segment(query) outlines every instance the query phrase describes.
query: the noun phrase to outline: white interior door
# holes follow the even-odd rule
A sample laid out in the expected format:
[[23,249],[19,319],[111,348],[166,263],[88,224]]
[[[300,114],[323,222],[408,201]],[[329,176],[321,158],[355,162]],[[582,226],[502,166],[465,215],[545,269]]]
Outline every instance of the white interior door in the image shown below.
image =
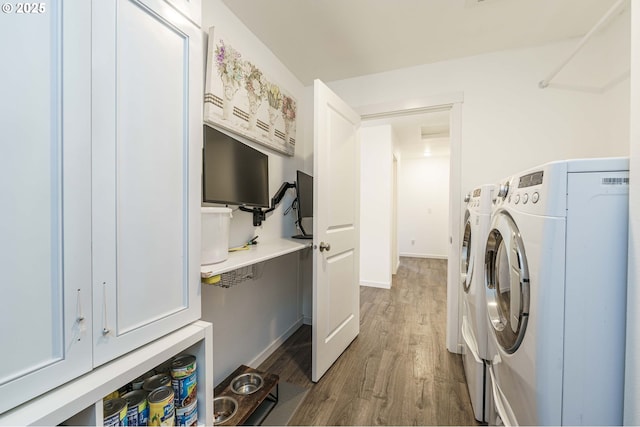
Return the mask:
[[316,79],[314,86],[314,248],[313,270],[312,381],[318,381],[359,333],[359,148],[358,133],[360,118],[351,108],[320,81]]

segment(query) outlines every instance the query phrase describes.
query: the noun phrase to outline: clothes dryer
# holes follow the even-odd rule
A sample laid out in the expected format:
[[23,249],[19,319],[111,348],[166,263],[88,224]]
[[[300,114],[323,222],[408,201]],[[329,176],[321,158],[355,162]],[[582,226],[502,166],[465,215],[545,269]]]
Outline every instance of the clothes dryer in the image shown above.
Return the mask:
[[483,185],[470,192],[466,198],[466,206],[464,218],[464,225],[461,249],[461,288],[462,312],[461,331],[463,339],[463,363],[465,375],[475,418],[479,421],[484,422],[488,421],[489,393],[485,360],[487,356],[488,330],[486,319],[486,310],[483,275],[484,265],[484,248],[491,222],[491,212],[495,185]]
[[628,159],[585,159],[549,163],[515,175],[500,187],[485,248],[485,288],[492,354],[488,369],[492,380],[492,393],[499,419],[507,425],[622,425],[623,398],[628,216]]

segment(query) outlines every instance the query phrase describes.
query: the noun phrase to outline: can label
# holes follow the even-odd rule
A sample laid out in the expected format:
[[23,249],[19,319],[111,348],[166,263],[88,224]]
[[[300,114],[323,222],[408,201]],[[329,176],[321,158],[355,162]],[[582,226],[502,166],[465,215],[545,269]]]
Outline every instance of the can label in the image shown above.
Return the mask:
[[116,412],[112,412],[111,409],[115,408],[114,401],[118,401],[122,399],[114,399],[105,402],[105,415],[103,421],[104,426],[128,426],[127,412],[128,408],[126,402],[122,403],[118,402],[117,405]]
[[[149,425],[156,426],[173,426],[175,422],[174,392],[166,393],[166,397],[157,401],[152,399],[151,394],[149,400]],[[158,390],[163,390],[163,388]]]
[[197,394],[197,381],[196,372],[185,378],[172,379],[172,384],[175,396],[175,407],[186,407],[191,405],[196,400]]
[[195,401],[189,406],[185,407],[176,409],[176,425],[181,426],[196,426],[198,421],[197,401]]
[[[145,426],[148,424],[149,412],[149,408],[148,403],[146,397],[135,404],[129,403],[127,414],[128,426]],[[123,396],[126,400],[127,395]]]
[[104,426],[128,426],[127,411],[126,406],[123,410],[104,419]]
[[189,355],[183,355],[175,358],[172,363],[171,368],[171,374],[172,378],[176,379],[183,378],[190,376],[197,371],[196,360],[195,356]]
[[128,426],[144,426],[148,424],[148,416],[149,410],[148,405],[146,400],[135,406],[129,407],[127,413]]

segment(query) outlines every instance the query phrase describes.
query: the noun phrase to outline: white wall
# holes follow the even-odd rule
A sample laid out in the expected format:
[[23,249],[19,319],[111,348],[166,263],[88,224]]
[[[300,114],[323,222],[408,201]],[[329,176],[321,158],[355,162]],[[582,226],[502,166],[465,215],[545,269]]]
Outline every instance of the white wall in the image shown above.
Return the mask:
[[361,147],[360,222],[360,285],[384,288],[390,289],[392,277],[393,193],[393,142],[392,129],[390,125],[382,125],[366,127],[363,125],[360,132]]
[[256,367],[270,355],[293,332],[302,324],[301,311],[301,293],[298,284],[298,252],[255,265],[255,272],[262,276],[255,280],[248,280],[229,288],[207,285],[203,285],[202,294],[202,319],[212,322],[214,331],[213,348],[213,364],[214,384],[221,382],[241,364]]
[[[202,23],[204,44],[203,53],[206,65],[207,55],[208,31],[211,26],[215,26],[215,34],[224,34],[237,50],[258,65],[267,77],[286,89],[297,100],[298,114],[297,119],[295,156],[291,157],[279,153],[241,137],[238,138],[250,146],[269,155],[269,181],[270,196],[273,196],[284,181],[294,182],[296,169],[303,169],[307,146],[302,142],[303,134],[302,129],[306,119],[305,89],[303,85],[253,33],[219,0],[207,0],[202,2]],[[231,225],[230,246],[242,244],[255,235],[260,235],[260,240],[275,237],[296,235],[293,216],[283,218],[283,212],[291,203],[294,197],[293,190],[289,190],[287,196],[273,213],[268,214],[267,220],[260,228],[253,227],[251,213],[235,212]]]
[[640,425],[640,314],[638,309],[640,305],[640,292],[639,288],[640,270],[640,263],[638,259],[640,252],[640,186],[639,182],[640,160],[640,4],[632,2],[632,15],[631,84],[630,97],[631,101],[630,120],[630,176],[629,255],[627,315],[627,343],[626,348],[624,420],[624,425]]
[[399,175],[399,201],[398,218],[400,255],[405,256],[431,258],[447,258],[448,252],[449,190],[449,156],[436,156],[420,158],[403,158],[402,165]]
[[[265,263],[263,278],[259,280],[246,282],[229,289],[203,285],[202,298],[202,319],[213,323],[214,337],[213,366],[215,383],[219,382],[241,364],[257,365],[289,334],[301,324],[302,314],[301,286],[299,282],[302,254],[293,254]],[[296,157],[285,156],[242,138],[243,142],[269,155],[269,183],[270,193],[272,197],[284,181],[294,182],[296,170],[304,167],[306,145],[303,140],[302,124],[306,119],[304,86],[242,23],[220,0],[207,0],[202,2],[202,22],[205,44],[203,51],[206,64],[208,33],[209,26],[215,26],[216,34],[223,33],[239,52],[249,58],[262,69],[266,76],[287,90],[298,102],[298,124],[296,132]],[[269,214],[261,227],[252,227],[252,214],[236,211],[231,222],[230,245],[235,246],[243,244],[256,234],[260,241],[296,234],[293,215],[283,216],[284,209],[291,205],[294,197],[293,191],[289,190],[288,194],[275,211]]]
[[466,188],[493,182],[518,171],[552,160],[565,158],[628,155],[628,77],[614,85],[609,77],[613,75],[623,75],[628,68],[628,57],[620,46],[628,45],[628,13],[617,19],[576,57],[548,88],[540,89],[537,84],[572,51],[578,40],[574,40],[538,47],[498,52],[408,68],[395,71],[330,82],[329,86],[350,105],[356,107],[431,97],[441,94],[464,92],[462,118],[462,164],[461,187]]

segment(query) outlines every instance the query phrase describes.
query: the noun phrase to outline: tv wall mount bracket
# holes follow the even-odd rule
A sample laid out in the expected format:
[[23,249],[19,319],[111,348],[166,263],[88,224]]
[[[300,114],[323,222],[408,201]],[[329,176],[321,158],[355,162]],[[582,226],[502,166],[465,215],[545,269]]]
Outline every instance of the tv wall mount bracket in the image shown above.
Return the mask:
[[274,210],[280,202],[289,188],[295,188],[295,183],[284,182],[279,189],[276,194],[272,197],[271,202],[271,206],[267,209],[259,208],[255,207],[253,208],[249,208],[245,206],[240,206],[239,208],[241,211],[248,212],[253,214],[253,226],[262,226],[262,221],[266,221],[266,214]]

